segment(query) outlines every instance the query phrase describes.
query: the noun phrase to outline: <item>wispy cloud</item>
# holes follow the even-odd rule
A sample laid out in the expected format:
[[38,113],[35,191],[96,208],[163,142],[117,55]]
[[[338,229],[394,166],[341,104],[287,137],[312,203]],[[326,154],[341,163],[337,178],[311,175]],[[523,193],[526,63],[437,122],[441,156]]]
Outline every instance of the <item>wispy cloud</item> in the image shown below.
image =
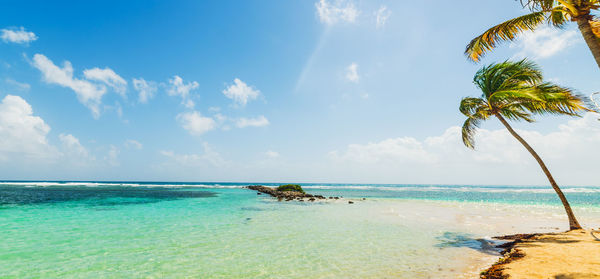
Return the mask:
[[108,68],[101,69],[96,67],[97,68],[87,69],[83,72],[86,79],[101,82],[107,85],[112,88],[118,93],[123,96],[125,96],[127,88],[127,83],[122,77],[115,73],[112,69]]
[[358,66],[357,64],[353,62],[346,68],[346,79],[351,82],[356,83],[358,83],[360,78],[358,74]]
[[81,145],[79,139],[70,134],[60,134],[59,139],[63,145],[63,150],[69,154],[74,158],[87,159],[90,155],[87,149]]
[[146,103],[153,97],[157,90],[157,86],[155,82],[150,81],[146,81],[144,78],[134,79],[136,78],[132,79],[134,89],[139,92],[138,93],[138,99],[140,103]]
[[279,153],[275,151],[270,150],[266,152],[265,153],[265,154],[268,158],[275,159],[280,157],[280,153]]
[[116,146],[110,144],[108,152],[104,158],[105,161],[111,166],[116,167],[120,165],[118,158],[120,151]]
[[[449,127],[442,135],[431,136],[421,140],[411,137],[391,138],[364,144],[351,144],[341,151],[334,151],[329,154],[330,158],[347,172],[360,174],[363,179],[370,176],[384,178],[388,181],[418,181],[430,183],[452,183],[462,181],[462,183],[519,183],[511,176],[519,176],[520,183],[535,184],[545,183],[545,178],[536,163],[526,150],[504,129],[494,130],[480,129],[476,136],[477,147],[475,151],[466,148],[461,141],[461,127]],[[574,184],[590,184],[597,180],[597,175],[591,175],[590,168],[595,165],[600,154],[597,144],[600,140],[600,126],[597,114],[589,113],[582,118],[570,121],[566,124],[561,125],[553,132],[543,133],[527,130],[517,130],[536,150],[553,169],[556,178],[563,178]],[[422,174],[435,173],[439,179],[433,178],[424,180]],[[507,173],[512,173],[509,177],[503,176]]]
[[376,16],[376,27],[379,29],[384,27],[388,19],[391,15],[391,11],[384,5],[382,5],[377,11],[375,14]]
[[75,78],[72,65],[69,61],[65,61],[62,68],[58,66],[45,56],[41,54],[35,54],[33,57],[32,65],[39,70],[42,74],[44,81],[51,84],[56,84],[70,89],[74,91],[79,101],[91,110],[93,117],[97,119],[100,115],[101,100],[107,91],[107,86],[112,88],[121,95],[124,96],[127,84],[125,80],[118,75],[110,68],[101,69],[97,68],[88,69],[84,70],[84,79]]
[[258,116],[260,117],[252,118],[240,118],[236,121],[236,125],[238,128],[253,127],[264,127],[269,125],[270,123],[268,119],[264,116]]
[[510,48],[518,49],[519,51],[515,56],[519,58],[530,57],[537,59],[547,58],[555,55],[575,44],[579,41],[579,37],[576,31],[570,30],[562,30],[555,28],[544,26],[532,32],[526,32],[519,37],[516,41],[510,44]]
[[331,25],[341,22],[349,22],[351,23],[356,21],[359,11],[355,7],[354,3],[348,1],[342,0],[336,0],[332,2],[325,0],[321,0],[315,4],[319,18],[321,22],[326,24]]
[[248,102],[248,101],[256,99],[260,95],[260,91],[249,86],[238,78],[234,78],[234,84],[230,85],[224,90],[222,92],[226,97],[233,100],[237,104],[241,106],[245,106]]
[[178,96],[182,99],[182,103],[185,107],[190,108],[194,108],[195,104],[191,98],[191,92],[195,90],[199,87],[199,83],[195,81],[184,83],[183,79],[180,76],[176,75],[171,79],[169,79],[169,84],[172,86],[167,90],[168,95],[173,96]]
[[20,91],[29,91],[31,87],[30,84],[26,83],[22,83],[10,78],[7,78],[6,77],[5,82]]
[[196,111],[191,112],[181,113],[176,118],[185,130],[187,130],[190,134],[195,135],[201,135],[216,128],[216,124],[215,120],[209,117],[205,117]]
[[228,163],[223,159],[221,155],[217,152],[211,148],[211,147],[207,142],[203,142],[202,145],[204,153],[202,154],[178,154],[172,151],[160,151],[160,154],[172,160],[167,163],[174,163],[180,167],[190,168],[191,167],[206,166],[221,167]]
[[3,29],[0,30],[0,37],[4,42],[9,43],[23,44],[27,44],[34,41],[39,38],[32,32],[26,31],[24,27],[19,28]]
[[47,83],[55,84],[72,89],[76,94],[79,101],[90,109],[94,117],[98,118],[100,114],[101,97],[106,93],[106,88],[104,87],[86,80],[74,78],[73,75],[73,67],[69,61],[65,61],[63,67],[61,68],[56,65],[49,59],[45,56],[41,54],[35,54],[33,58],[33,65],[42,72],[43,78]]
[[133,149],[141,150],[143,148],[143,144],[138,141],[131,139],[127,139],[129,140],[126,140],[124,145],[128,148]]

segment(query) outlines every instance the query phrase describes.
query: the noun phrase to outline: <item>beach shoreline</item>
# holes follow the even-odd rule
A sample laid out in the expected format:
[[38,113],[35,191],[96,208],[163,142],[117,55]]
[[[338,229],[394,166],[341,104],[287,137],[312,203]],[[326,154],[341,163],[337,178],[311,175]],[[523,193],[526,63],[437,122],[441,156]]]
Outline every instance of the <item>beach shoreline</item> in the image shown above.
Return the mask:
[[504,256],[487,269],[481,272],[480,279],[529,278],[600,278],[600,255],[597,251],[600,246],[600,242],[592,237],[589,230],[574,230],[558,233],[542,233],[509,235],[495,238],[510,241],[497,247],[505,249],[500,253]]

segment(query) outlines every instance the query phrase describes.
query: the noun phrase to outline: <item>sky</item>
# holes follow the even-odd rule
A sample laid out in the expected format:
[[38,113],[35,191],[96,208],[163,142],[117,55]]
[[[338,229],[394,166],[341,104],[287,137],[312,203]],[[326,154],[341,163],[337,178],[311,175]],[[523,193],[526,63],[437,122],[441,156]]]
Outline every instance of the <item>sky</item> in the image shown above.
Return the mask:
[[[334,0],[262,1],[25,1],[0,1],[0,180],[63,180],[352,183],[520,185],[548,185],[547,180],[532,157],[493,119],[484,124],[478,134],[476,151],[462,146],[459,128],[465,119],[457,110],[461,98],[481,95],[472,83],[474,73],[485,64],[527,57],[542,66],[547,80],[575,89],[586,96],[600,89],[599,70],[576,27],[571,25],[562,30],[546,27],[522,35],[514,42],[504,44],[477,64],[467,60],[463,53],[466,43],[489,27],[525,13],[517,1],[437,1]],[[560,185],[600,185],[600,174],[597,170],[600,153],[600,116],[588,113],[581,118],[544,117],[535,123],[515,123],[515,127],[544,159]]]

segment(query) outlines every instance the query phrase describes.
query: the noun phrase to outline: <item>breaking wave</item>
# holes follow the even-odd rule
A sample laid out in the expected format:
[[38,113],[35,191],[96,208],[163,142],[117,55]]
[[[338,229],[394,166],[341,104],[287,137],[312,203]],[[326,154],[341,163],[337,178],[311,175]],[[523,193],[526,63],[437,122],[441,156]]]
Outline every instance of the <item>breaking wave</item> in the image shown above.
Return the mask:
[[[367,185],[349,184],[301,184],[304,189],[339,190],[374,191],[399,192],[469,192],[492,193],[554,193],[554,190],[549,186],[481,186],[459,185],[400,185],[378,184]],[[279,183],[199,183],[177,182],[120,182],[74,181],[2,181],[0,185],[5,186],[46,187],[72,186],[87,187],[150,187],[197,188],[233,188],[242,188],[248,185],[261,184],[269,186],[275,186]],[[561,186],[564,193],[600,193],[600,187],[596,186]]]

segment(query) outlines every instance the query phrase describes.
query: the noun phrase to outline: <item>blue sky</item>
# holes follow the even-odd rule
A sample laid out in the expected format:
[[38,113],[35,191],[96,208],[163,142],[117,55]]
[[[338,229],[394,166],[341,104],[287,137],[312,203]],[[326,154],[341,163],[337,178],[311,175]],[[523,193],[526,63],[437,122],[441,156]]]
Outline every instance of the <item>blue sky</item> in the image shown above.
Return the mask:
[[[465,120],[457,109],[461,97],[479,95],[471,82],[473,74],[482,65],[469,62],[462,53],[467,42],[490,26],[525,12],[516,1],[494,1],[482,6],[480,1],[445,2],[317,0],[313,1],[89,1],[2,1],[0,12],[0,100],[0,178],[9,179],[334,182],[383,183],[547,184],[530,156],[492,120],[484,125],[477,152],[462,147],[456,129]],[[544,28],[533,34],[524,34],[517,42],[505,44],[483,60],[483,64],[527,56],[541,64],[548,79],[589,94],[599,89],[598,70],[577,29],[560,30]],[[597,146],[600,130],[594,114],[581,119],[545,118],[534,124],[515,124],[547,160],[561,183],[590,185],[599,181],[594,166],[600,152]]]

